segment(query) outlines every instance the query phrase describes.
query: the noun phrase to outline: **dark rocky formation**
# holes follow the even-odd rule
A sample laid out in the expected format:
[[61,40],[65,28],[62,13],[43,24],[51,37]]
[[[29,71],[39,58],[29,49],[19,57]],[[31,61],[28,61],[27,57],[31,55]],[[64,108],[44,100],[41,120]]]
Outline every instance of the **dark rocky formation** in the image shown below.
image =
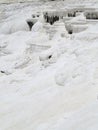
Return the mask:
[[33,25],[35,24],[31,21],[29,20],[28,19],[27,23],[31,31]]

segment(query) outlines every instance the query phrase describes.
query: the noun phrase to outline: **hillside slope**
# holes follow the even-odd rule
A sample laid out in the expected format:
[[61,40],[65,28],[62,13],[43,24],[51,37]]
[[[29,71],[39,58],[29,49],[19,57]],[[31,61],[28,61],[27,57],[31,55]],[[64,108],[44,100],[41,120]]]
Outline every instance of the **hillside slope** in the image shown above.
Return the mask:
[[[30,3],[5,4],[1,4],[0,7],[1,14],[0,15],[0,130],[98,130],[98,64],[98,20],[87,20],[82,12],[76,16],[77,17],[66,19],[73,24],[76,32],[69,35],[66,29],[64,21],[61,19],[52,25],[46,23],[43,18],[42,11],[49,9],[53,9],[54,5],[56,9],[59,5],[60,10],[66,5],[67,0],[66,2],[58,2],[60,4],[56,6],[57,3],[53,2],[54,3],[49,2],[44,4],[35,2]],[[34,14],[39,13],[37,12],[41,12],[40,16],[37,21],[30,30],[30,29],[27,23],[27,19],[31,19]],[[93,3],[89,3],[90,6]]]

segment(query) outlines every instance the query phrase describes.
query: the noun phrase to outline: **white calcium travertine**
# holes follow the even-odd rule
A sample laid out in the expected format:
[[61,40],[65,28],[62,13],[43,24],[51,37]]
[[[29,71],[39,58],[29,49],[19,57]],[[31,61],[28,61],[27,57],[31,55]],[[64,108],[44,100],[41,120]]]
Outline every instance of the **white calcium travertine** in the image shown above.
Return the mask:
[[[4,4],[0,4],[0,130],[98,130],[98,21],[87,21],[82,13],[75,18],[69,19],[69,23],[76,27],[76,32],[70,35],[65,28],[66,26],[66,22],[62,20],[56,22],[55,24],[51,25],[43,20],[43,17],[40,17],[30,31],[28,26],[26,22],[27,19],[31,19],[33,14],[40,12],[42,16],[42,12],[47,10],[51,10],[53,7],[58,10],[58,7],[64,10],[65,6],[69,8],[69,6],[65,3],[69,3],[73,4],[74,0],[68,1],[67,0],[60,2],[47,2],[43,4],[42,2],[26,3]],[[86,6],[88,7],[90,6],[97,7],[97,0],[94,0],[92,4],[92,0],[85,0]],[[76,0],[76,6],[84,1],[80,1]],[[4,0],[0,1],[1,2],[5,2]]]

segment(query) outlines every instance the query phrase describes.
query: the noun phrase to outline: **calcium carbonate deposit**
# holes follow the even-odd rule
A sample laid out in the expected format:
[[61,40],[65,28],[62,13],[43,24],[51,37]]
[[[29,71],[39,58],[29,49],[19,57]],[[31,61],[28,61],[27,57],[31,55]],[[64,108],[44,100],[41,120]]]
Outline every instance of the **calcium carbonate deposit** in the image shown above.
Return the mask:
[[0,130],[98,130],[98,0],[53,0],[55,1],[49,0],[32,0],[28,1],[16,0],[0,0]]

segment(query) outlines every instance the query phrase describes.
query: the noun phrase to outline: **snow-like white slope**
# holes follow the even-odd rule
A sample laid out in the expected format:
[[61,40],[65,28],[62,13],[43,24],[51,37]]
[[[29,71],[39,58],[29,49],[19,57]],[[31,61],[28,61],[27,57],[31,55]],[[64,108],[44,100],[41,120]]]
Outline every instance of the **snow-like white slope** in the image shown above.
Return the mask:
[[[54,130],[61,130],[59,129],[66,130],[64,129],[73,130],[85,130],[83,129],[90,130],[97,130],[98,128],[98,122],[97,124],[98,118],[98,101],[95,102],[91,104],[92,105],[85,107],[87,108],[84,108],[76,113],[72,114],[72,116],[68,118],[69,117],[64,117],[63,119],[59,119],[59,121],[55,123],[49,128],[45,128],[45,129],[49,130],[47,129],[51,130],[49,129]],[[44,128],[42,129],[44,130]]]
[[[69,35],[66,30],[63,21],[59,21],[52,26],[44,22],[41,16],[38,22],[34,25],[31,31],[27,30],[29,29],[26,23],[26,19],[31,17],[32,13],[44,10],[52,6],[47,4],[43,5],[39,3],[37,7],[33,4],[5,5],[1,5],[1,10],[5,14],[0,16],[1,21],[0,24],[1,25],[0,32],[0,130],[66,130],[98,130],[98,124],[97,122],[98,118],[98,74],[98,23],[93,21],[90,22],[85,25],[87,28],[81,32]],[[78,17],[70,21],[76,22],[80,19],[85,20],[83,17]],[[9,7],[6,10],[5,7]]]

